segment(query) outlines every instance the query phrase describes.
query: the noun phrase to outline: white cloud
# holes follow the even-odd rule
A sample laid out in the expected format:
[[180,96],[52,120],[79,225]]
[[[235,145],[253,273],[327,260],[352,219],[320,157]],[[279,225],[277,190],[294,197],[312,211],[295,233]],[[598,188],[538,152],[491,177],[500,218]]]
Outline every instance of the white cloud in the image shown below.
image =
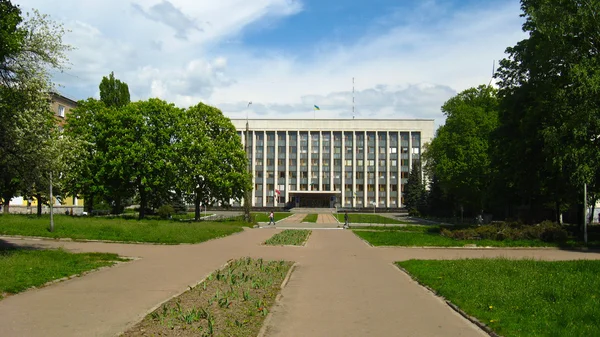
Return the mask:
[[[97,94],[97,87],[102,77],[113,71],[118,78],[128,83],[134,100],[156,96],[185,107],[202,101],[219,106],[229,117],[266,116],[277,118],[313,116],[312,105],[321,105],[320,117],[352,117],[352,78],[355,78],[355,104],[357,117],[435,118],[438,124],[443,122],[440,105],[458,91],[490,82],[492,61],[504,57],[504,50],[525,36],[520,30],[519,3],[513,0],[502,5],[480,6],[463,12],[453,13],[436,1],[428,1],[410,12],[395,12],[383,18],[364,35],[348,43],[320,41],[308,59],[285,52],[283,48],[255,49],[238,44],[227,44],[251,25],[268,19],[295,15],[303,10],[302,2],[291,0],[241,0],[201,1],[187,0],[82,1],[66,0],[55,3],[39,0],[22,0],[20,6],[37,8],[64,23],[72,31],[64,39],[78,49],[70,54],[73,69],[55,78],[64,85],[65,93],[76,92],[84,97]],[[247,108],[248,100],[254,103]]]

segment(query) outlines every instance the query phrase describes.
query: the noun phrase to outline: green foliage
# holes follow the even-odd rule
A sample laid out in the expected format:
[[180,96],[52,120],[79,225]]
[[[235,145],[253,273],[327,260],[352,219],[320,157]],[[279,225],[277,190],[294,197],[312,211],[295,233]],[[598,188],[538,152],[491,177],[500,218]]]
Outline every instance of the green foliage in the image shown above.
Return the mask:
[[461,229],[443,228],[440,235],[459,240],[478,240],[485,239],[502,241],[503,240],[538,240],[546,242],[560,243],[565,243],[568,238],[568,232],[558,224],[548,221],[535,225],[524,225],[521,223],[500,223],[489,225],[480,226],[473,228]]
[[[5,64],[12,56],[20,53],[26,36],[26,31],[19,27],[19,26],[22,21],[21,11],[17,5],[13,5],[10,0],[0,0],[0,64]],[[3,75],[3,68],[0,72]]]
[[50,281],[73,275],[77,275],[90,270],[105,266],[113,265],[116,261],[122,261],[116,254],[100,253],[86,253],[76,254],[67,252],[63,250],[31,250],[9,249],[0,249],[0,283],[0,300],[3,293],[14,294],[28,289],[32,287],[38,287]]
[[[348,213],[348,219],[351,224],[406,224],[407,222],[375,214],[364,214]],[[334,215],[341,223],[345,222],[344,218],[344,214],[338,214],[340,213]]]
[[468,314],[477,318],[497,333],[504,336],[593,336],[600,335],[600,326],[598,322],[600,308],[597,304],[600,297],[600,280],[597,276],[600,271],[600,261],[568,261],[552,262],[529,260],[486,259],[448,261],[425,261],[413,260],[396,263],[403,267],[421,283],[433,288],[437,293],[458,306]]
[[198,218],[201,203],[228,205],[232,199],[238,201],[244,197],[245,192],[251,188],[251,180],[246,168],[247,160],[238,134],[230,120],[217,108],[200,103],[186,110],[177,121],[177,141],[175,145],[177,174],[177,186],[195,206]]
[[0,197],[5,203],[4,211],[8,212],[7,202],[18,193],[27,196],[34,194],[45,194],[49,185],[48,176],[51,171],[58,173],[60,156],[57,155],[58,143],[58,134],[48,102],[48,95],[54,89],[50,77],[50,70],[63,70],[66,62],[65,52],[71,49],[62,43],[63,28],[35,10],[24,18],[20,14],[20,10],[7,1],[0,1],[0,62]]
[[114,72],[111,72],[108,78],[104,76],[99,86],[100,94],[100,100],[108,107],[114,107],[119,108],[124,106],[130,103],[130,95],[129,91],[128,86],[125,82],[121,82],[119,79],[115,79]]
[[161,219],[166,219],[173,215],[175,212],[175,210],[172,205],[164,205],[160,207],[159,207],[157,211],[157,213]]
[[265,245],[294,245],[299,246],[304,244],[308,238],[311,233],[311,230],[285,230],[283,231],[272,236],[272,237],[265,241]]
[[405,201],[404,203],[410,215],[414,216],[418,216],[423,209],[426,201],[427,196],[426,191],[422,182],[422,173],[419,161],[418,165],[417,163],[413,164],[408,180],[404,188]]
[[[446,123],[437,130],[436,135],[427,148],[424,154],[428,175],[435,178],[439,186],[435,196],[439,202],[443,195],[452,195],[457,205],[462,205],[468,213],[476,214],[485,207],[490,194],[490,184],[492,173],[490,165],[490,137],[498,124],[498,102],[496,90],[488,85],[465,90],[443,104],[442,110],[446,116]],[[410,200],[413,204],[418,202]]]
[[[597,0],[552,1],[548,0],[523,0],[521,6],[525,20],[523,28],[529,37],[506,49],[508,58],[501,61],[498,75],[501,101],[500,126],[495,136],[495,169],[500,180],[497,184],[506,204],[515,201],[528,205],[532,212],[554,205],[558,216],[565,206],[576,204],[581,197],[582,184],[587,182],[592,204],[597,199],[600,186],[600,75],[600,33],[600,21],[597,17],[600,5]],[[531,218],[542,218],[541,214],[532,213]]]
[[94,240],[104,240],[130,242],[149,242],[167,244],[192,243],[198,243],[240,232],[245,224],[240,221],[218,222],[204,222],[200,223],[158,220],[136,220],[121,218],[93,217],[73,217],[61,215],[55,215],[55,231],[50,233],[47,229],[49,221],[49,216],[35,217],[20,215],[1,215],[0,220],[0,235],[13,235],[34,236],[54,238],[64,238]]

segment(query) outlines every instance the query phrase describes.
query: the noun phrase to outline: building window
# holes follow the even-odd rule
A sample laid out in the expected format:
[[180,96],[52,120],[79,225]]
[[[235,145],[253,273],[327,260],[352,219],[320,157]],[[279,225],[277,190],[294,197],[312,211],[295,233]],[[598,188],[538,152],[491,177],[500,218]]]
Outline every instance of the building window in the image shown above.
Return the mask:
[[58,105],[58,116],[64,118],[65,116],[65,106],[61,105]]
[[361,159],[357,159],[357,166],[362,167],[363,165],[363,160]]
[[395,147],[390,147],[390,154],[396,154],[397,152],[397,148]]
[[346,159],[345,161],[345,165],[348,166],[352,166],[352,160],[350,160]]
[[391,165],[392,167],[396,167],[397,165],[397,160],[391,160]]

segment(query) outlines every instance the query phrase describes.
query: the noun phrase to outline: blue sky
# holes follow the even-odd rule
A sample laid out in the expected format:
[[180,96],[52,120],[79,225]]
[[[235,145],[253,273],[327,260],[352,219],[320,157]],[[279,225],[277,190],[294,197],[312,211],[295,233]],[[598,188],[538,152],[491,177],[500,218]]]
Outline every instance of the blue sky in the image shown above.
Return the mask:
[[181,106],[188,106],[201,101],[219,107],[230,117],[294,118],[312,116],[312,105],[321,106],[320,118],[352,118],[352,78],[355,78],[355,114],[357,118],[435,118],[438,125],[444,121],[439,106],[458,91],[489,82],[494,61],[504,57],[504,50],[526,36],[521,30],[520,3],[514,0],[461,1],[431,0],[314,1],[310,0],[136,0],[75,1],[15,0],[25,10],[35,8],[47,14],[70,30],[63,39],[76,48],[69,55],[71,66],[67,73],[54,76],[62,92],[76,99],[98,96],[98,82],[113,70],[116,76],[129,84],[133,99],[161,98]]

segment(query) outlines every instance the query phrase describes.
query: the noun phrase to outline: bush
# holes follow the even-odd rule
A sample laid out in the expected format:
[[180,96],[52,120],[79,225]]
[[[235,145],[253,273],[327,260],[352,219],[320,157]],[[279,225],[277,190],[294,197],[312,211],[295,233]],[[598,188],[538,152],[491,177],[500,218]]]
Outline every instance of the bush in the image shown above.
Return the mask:
[[447,229],[445,228],[441,230],[441,235],[458,240],[482,240],[486,239],[499,241],[508,240],[541,240],[545,242],[563,242],[567,240],[568,236],[568,232],[559,225],[550,221],[545,221],[539,224],[531,226],[516,222],[502,223],[493,223],[493,224],[463,229]]
[[164,205],[160,207],[159,207],[157,211],[157,213],[161,219],[166,219],[170,217],[175,211],[172,205]]

